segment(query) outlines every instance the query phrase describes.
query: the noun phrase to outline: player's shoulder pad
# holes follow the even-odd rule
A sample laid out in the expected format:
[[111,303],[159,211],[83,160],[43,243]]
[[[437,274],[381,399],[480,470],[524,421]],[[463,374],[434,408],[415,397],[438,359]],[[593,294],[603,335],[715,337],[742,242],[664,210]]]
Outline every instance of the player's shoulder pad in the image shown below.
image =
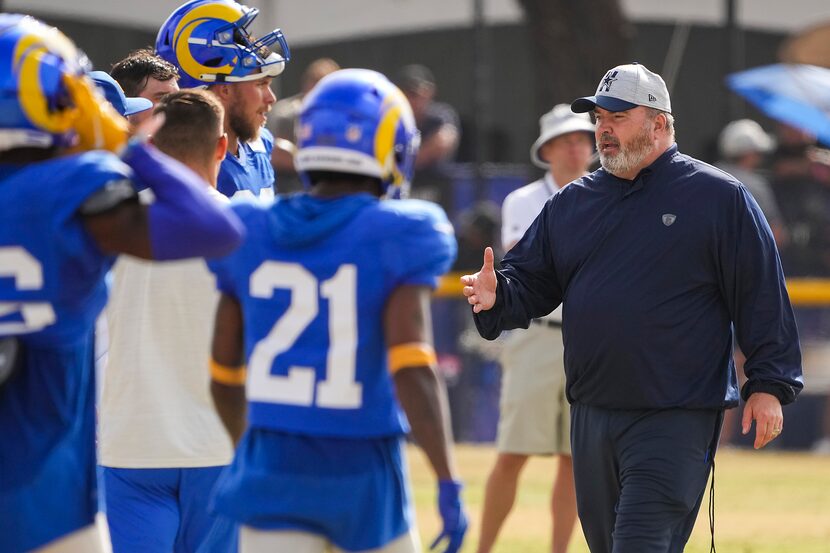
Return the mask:
[[393,270],[412,275],[420,274],[438,276],[445,273],[451,266],[457,253],[457,244],[452,226],[442,208],[436,204],[420,200],[391,200],[378,202],[375,224],[379,235],[385,243],[384,255]]
[[[94,213],[108,209],[120,201],[134,197],[132,170],[115,155],[105,151],[90,151],[79,154],[55,159],[47,168],[56,181],[51,188],[60,196],[59,200],[66,208],[74,210],[91,200]],[[94,195],[97,199],[92,201]]]
[[397,228],[408,231],[416,231],[421,228],[424,233],[436,232],[450,236],[454,236],[454,230],[442,207],[435,203],[421,200],[410,199],[406,200],[396,200],[382,201],[378,203],[378,219],[392,230]]
[[121,180],[125,178],[132,179],[132,170],[117,156],[109,151],[96,150],[56,159],[55,161],[62,164],[65,171],[73,174],[73,179],[82,175],[93,179],[106,181],[111,180]]

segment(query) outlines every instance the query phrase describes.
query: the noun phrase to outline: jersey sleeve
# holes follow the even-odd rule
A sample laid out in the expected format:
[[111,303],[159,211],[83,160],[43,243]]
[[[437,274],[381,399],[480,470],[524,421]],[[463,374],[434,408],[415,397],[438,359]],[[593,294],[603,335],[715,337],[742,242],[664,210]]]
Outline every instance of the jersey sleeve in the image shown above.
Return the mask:
[[387,269],[397,285],[425,285],[435,288],[438,283],[438,278],[449,270],[457,255],[457,244],[452,226],[443,210],[436,204],[413,200],[394,201],[397,206],[396,215],[385,238],[383,253]]
[[236,297],[238,296],[233,286],[233,264],[232,259],[235,255],[233,254],[227,256],[208,260],[206,262],[208,269],[215,275],[217,288],[223,293]]

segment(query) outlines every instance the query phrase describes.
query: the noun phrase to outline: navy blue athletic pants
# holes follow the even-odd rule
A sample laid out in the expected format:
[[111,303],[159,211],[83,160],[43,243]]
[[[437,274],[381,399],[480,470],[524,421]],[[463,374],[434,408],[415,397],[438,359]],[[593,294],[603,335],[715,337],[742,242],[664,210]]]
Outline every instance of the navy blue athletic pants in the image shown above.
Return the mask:
[[722,411],[677,409],[647,410],[613,410],[573,404],[571,408],[571,438],[578,511],[584,533],[592,553],[682,553],[693,527],[704,493],[720,430]]

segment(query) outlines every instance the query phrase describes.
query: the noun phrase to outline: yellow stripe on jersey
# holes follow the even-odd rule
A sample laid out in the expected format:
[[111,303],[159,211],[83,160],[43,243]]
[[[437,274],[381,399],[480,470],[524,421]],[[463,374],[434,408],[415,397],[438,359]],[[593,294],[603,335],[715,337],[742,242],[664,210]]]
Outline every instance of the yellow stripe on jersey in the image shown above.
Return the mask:
[[434,349],[430,344],[422,342],[413,342],[396,345],[389,349],[388,354],[388,359],[389,371],[393,374],[402,369],[407,367],[434,366],[437,362],[436,354]]
[[229,386],[244,386],[246,381],[247,371],[244,365],[233,367],[223,365],[212,359],[210,361],[210,371],[212,379],[218,383]]

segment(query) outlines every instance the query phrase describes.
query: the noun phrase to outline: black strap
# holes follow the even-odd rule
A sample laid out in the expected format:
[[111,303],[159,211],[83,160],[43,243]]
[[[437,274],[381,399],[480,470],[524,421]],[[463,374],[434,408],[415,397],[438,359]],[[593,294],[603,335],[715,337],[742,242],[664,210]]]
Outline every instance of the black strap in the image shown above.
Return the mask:
[[710,553],[716,553],[715,540],[715,458],[724,418],[724,412],[722,409],[718,414],[716,421],[714,436],[710,444],[708,454],[710,458],[711,468],[711,480],[709,492],[709,499],[708,510],[711,540],[710,547]]
[[713,457],[711,467],[712,476],[709,495],[709,517],[711,540],[710,553],[716,553],[714,534],[715,536],[715,462]]

